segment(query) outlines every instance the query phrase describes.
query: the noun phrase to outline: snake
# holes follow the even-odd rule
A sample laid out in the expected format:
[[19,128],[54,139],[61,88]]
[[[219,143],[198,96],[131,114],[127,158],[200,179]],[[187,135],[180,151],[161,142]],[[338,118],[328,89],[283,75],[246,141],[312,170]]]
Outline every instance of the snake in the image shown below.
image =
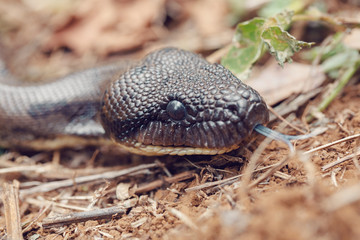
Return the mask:
[[2,61],[0,65],[0,148],[21,148],[39,150],[57,149],[82,145],[113,144],[136,154],[145,155],[212,155],[226,153],[244,145],[255,129],[261,131],[269,119],[269,110],[264,100],[257,91],[245,84],[221,64],[210,63],[198,54],[176,48],[169,47],[154,51],[135,63],[127,64],[113,64],[96,67],[73,73],[49,83],[33,85],[12,85],[4,82],[16,79],[6,68]]

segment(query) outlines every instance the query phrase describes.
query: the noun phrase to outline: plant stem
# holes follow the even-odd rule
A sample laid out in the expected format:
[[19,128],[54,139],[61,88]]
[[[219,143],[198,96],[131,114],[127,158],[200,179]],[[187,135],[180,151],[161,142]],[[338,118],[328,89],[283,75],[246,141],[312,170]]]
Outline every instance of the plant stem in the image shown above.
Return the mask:
[[[347,69],[346,70],[341,76],[335,89],[331,92],[329,96],[324,99],[323,100],[319,105],[316,110],[316,112],[321,112],[325,110],[335,98],[343,89],[348,82],[358,69],[360,65],[360,60],[353,65]],[[307,122],[309,122],[313,120],[315,116],[311,113],[306,117]]]

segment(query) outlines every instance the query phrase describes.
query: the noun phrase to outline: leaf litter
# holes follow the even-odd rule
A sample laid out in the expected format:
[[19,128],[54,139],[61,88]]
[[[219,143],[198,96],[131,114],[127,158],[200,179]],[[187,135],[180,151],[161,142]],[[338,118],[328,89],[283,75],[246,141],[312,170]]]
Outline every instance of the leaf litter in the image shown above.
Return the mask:
[[[55,152],[25,153],[7,151],[0,156],[2,191],[3,200],[0,221],[0,235],[3,239],[6,234],[23,235],[25,239],[92,239],[96,238],[113,239],[284,239],[357,239],[360,235],[358,226],[360,201],[359,187],[358,138],[360,126],[360,86],[353,80],[335,99],[316,123],[327,126],[327,132],[313,138],[296,142],[296,149],[308,152],[291,155],[284,144],[276,142],[261,144],[262,138],[253,139],[243,148],[226,155],[216,156],[162,157],[153,158],[139,157],[104,147],[98,148],[63,150]],[[231,41],[227,34],[232,26],[224,24],[228,9],[225,1],[203,0],[192,5],[191,1],[104,1],[103,5],[95,1],[75,1],[75,6],[68,1],[54,1],[49,5],[48,1],[24,1],[24,5],[18,2],[2,0],[0,5],[1,21],[7,23],[2,30],[2,44],[8,49],[3,53],[7,61],[16,63],[13,72],[21,62],[24,76],[35,75],[35,79],[52,78],[95,63],[117,54],[122,58],[137,58],[156,46],[173,45],[204,53],[218,49]],[[293,101],[291,112],[297,112],[295,116],[287,116],[289,122],[303,129],[308,127],[305,121],[301,121],[309,110],[306,104],[312,106],[322,100],[317,93],[300,102]],[[297,62],[294,66],[287,64],[282,72],[286,75],[299,75],[293,84],[302,84],[301,79],[312,78]],[[276,78],[276,64],[256,64],[253,72],[259,71],[266,78]],[[329,2],[329,12],[335,13],[341,7],[351,13],[360,7],[334,0]],[[282,93],[280,98],[265,97],[270,102],[284,101],[288,106],[293,93]],[[322,72],[313,90],[323,89],[324,76]],[[282,128],[281,132],[294,133],[291,128]],[[304,89],[296,94],[306,95],[310,89]],[[19,219],[5,219],[19,213]],[[306,69],[311,72],[314,66],[307,64]],[[55,66],[63,70],[57,72],[51,71]],[[26,72],[24,66],[30,66],[30,72]],[[48,71],[47,76],[40,75],[44,71]],[[129,26],[128,35],[123,32]],[[10,186],[13,190],[3,191]],[[209,24],[211,17],[216,20]],[[269,85],[276,84],[271,79]],[[295,70],[286,70],[287,66]]]

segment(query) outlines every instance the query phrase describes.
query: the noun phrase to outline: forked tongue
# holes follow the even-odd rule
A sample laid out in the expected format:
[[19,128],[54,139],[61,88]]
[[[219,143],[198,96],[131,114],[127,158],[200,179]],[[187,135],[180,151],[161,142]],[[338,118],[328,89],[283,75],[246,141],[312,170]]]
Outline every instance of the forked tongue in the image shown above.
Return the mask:
[[310,138],[320,133],[313,133],[301,135],[286,135],[273,130],[264,126],[264,125],[259,124],[254,127],[254,129],[255,131],[269,138],[276,140],[281,141],[287,144],[291,152],[294,152],[294,148],[290,140],[300,140]]

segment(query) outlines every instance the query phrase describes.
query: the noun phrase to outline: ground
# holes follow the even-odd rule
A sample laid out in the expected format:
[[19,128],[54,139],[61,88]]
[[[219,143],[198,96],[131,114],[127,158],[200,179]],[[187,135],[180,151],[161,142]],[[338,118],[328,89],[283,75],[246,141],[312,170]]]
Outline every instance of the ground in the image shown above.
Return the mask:
[[[142,157],[104,146],[81,149],[65,149],[44,152],[20,151],[15,147],[2,150],[0,176],[2,197],[0,223],[0,238],[6,238],[6,234],[17,232],[5,220],[11,218],[14,224],[21,222],[21,231],[25,239],[248,239],[360,239],[360,200],[360,166],[358,161],[360,125],[360,85],[356,74],[343,90],[318,118],[307,124],[305,118],[310,110],[321,102],[331,85],[330,77],[323,75],[323,81],[316,87],[319,91],[294,107],[296,110],[283,116],[302,130],[325,128],[318,136],[294,142],[296,153],[292,155],[285,144],[275,141],[269,143],[256,133],[244,146],[230,153],[217,156],[188,156]],[[53,1],[51,5],[46,1],[10,1],[2,0],[0,4],[1,54],[9,67],[18,77],[32,81],[41,81],[54,78],[76,70],[106,62],[141,57],[152,49],[170,45],[198,52],[211,59],[231,42],[235,20],[242,16],[242,21],[254,17],[259,6],[242,6],[248,9],[247,13],[230,11],[226,1],[210,0],[188,1],[119,1],[109,0],[100,2],[94,1]],[[290,31],[298,38],[307,41],[316,41],[318,45],[335,30],[328,26],[313,29],[315,23],[309,25],[298,21]],[[330,14],[359,18],[356,13],[359,9],[355,2],[331,0],[325,4]],[[266,55],[254,68],[254,74],[276,69],[270,56]],[[294,94],[285,90],[281,100],[273,100],[266,89],[258,89],[268,102],[278,107]],[[283,72],[291,65],[293,70],[284,78],[291,79],[292,75],[303,76],[298,81],[304,82],[303,66],[294,64],[285,65]],[[300,134],[289,125],[277,130],[287,134]],[[267,126],[274,128],[281,124],[282,120],[274,120]],[[310,69],[312,65],[295,55],[295,60],[301,61]],[[280,89],[276,88],[275,93],[280,96]],[[14,212],[19,214],[18,218],[11,216]],[[268,74],[267,80],[275,77]],[[275,85],[271,82],[262,86]],[[299,95],[307,95],[306,90]]]

